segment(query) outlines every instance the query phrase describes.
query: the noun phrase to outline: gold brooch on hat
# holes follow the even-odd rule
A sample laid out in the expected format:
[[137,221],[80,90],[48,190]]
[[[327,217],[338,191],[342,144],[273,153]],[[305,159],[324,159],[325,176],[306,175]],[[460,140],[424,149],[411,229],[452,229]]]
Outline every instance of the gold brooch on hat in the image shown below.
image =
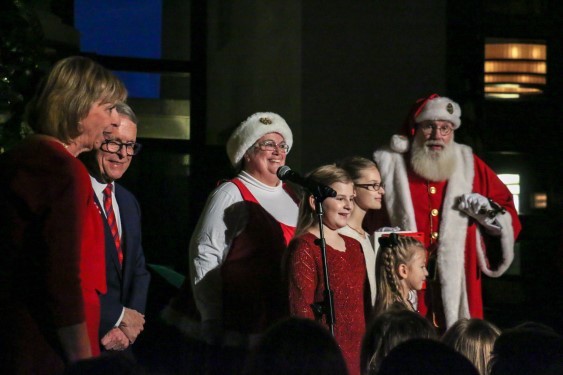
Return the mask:
[[268,125],[272,124],[272,120],[270,118],[266,117],[263,117],[258,120],[263,124]]
[[454,110],[453,105],[452,103],[448,103],[446,107],[446,109],[449,114],[453,114]]

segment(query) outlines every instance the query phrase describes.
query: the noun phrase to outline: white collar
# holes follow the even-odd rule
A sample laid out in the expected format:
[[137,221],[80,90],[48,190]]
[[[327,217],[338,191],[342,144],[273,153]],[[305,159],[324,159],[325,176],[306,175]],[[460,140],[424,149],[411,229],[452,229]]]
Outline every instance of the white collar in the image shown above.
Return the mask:
[[[97,197],[102,197],[103,195],[103,190],[107,187],[108,183],[101,183],[93,177],[90,174],[90,177],[92,184],[93,189]],[[114,182],[109,183],[111,184],[113,188],[112,190],[114,196],[115,193],[115,186]]]
[[283,190],[283,184],[281,183],[274,187],[265,184],[261,182],[252,176],[247,172],[245,171],[241,171],[237,178],[239,178],[246,183],[252,186],[265,191],[272,192],[277,192]]

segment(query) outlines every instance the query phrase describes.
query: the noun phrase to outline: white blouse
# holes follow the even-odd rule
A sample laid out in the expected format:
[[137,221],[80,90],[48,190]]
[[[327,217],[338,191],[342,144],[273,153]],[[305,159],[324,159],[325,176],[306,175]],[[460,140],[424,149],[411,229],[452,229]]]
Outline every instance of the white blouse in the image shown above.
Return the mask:
[[370,288],[371,296],[371,300],[372,306],[374,306],[376,297],[376,287],[375,268],[376,254],[371,243],[370,236],[366,232],[364,236],[362,236],[359,233],[348,226],[346,226],[339,229],[338,232],[349,237],[356,239],[361,244],[364,255],[368,279]]

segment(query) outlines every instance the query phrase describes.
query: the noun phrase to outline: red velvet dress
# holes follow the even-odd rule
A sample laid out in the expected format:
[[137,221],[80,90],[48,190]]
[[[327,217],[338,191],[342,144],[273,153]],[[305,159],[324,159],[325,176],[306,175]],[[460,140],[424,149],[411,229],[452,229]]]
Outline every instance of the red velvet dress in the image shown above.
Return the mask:
[[[327,245],[326,248],[330,287],[333,292],[333,298],[335,314],[334,335],[342,351],[348,367],[349,374],[360,374],[360,357],[361,341],[365,331],[365,320],[364,307],[367,283],[367,278],[364,257],[359,242],[349,237],[343,236],[346,246],[346,252],[341,252]],[[315,319],[310,304],[323,301],[324,283],[324,274],[320,248],[313,242],[318,238],[311,233],[306,233],[292,241],[289,248],[288,274],[290,315]]]
[[3,259],[0,268],[0,338],[3,346],[0,367],[9,373],[23,373],[46,374],[60,372],[66,361],[57,334],[57,329],[78,324],[86,321],[93,355],[99,354],[98,334],[99,312],[98,292],[105,293],[105,272],[104,239],[101,218],[94,203],[90,180],[86,170],[79,160],[68,153],[60,143],[43,136],[32,136],[16,148],[3,155],[0,160],[0,209],[2,213],[0,223],[0,253]]

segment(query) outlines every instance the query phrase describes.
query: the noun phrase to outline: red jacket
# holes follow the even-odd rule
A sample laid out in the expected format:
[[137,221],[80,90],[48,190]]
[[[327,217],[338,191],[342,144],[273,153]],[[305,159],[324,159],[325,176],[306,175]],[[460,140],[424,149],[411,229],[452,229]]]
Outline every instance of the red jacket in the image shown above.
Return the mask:
[[0,250],[3,260],[1,267],[0,295],[2,308],[0,314],[0,334],[4,345],[0,367],[11,373],[52,373],[61,369],[66,362],[57,335],[57,329],[86,321],[93,354],[99,354],[98,334],[99,312],[98,293],[105,293],[105,264],[102,221],[93,200],[93,193],[88,174],[82,163],[66,151],[60,143],[43,136],[31,136],[18,147],[3,155],[0,164],[0,208],[2,215],[0,226],[2,238]]

